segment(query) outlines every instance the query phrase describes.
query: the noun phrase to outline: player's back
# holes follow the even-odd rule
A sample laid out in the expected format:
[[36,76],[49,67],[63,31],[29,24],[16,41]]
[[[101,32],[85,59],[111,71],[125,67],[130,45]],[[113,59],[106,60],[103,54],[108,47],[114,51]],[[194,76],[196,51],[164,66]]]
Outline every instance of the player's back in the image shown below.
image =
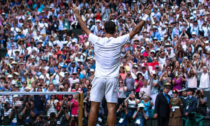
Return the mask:
[[92,34],[90,34],[89,37],[89,41],[94,45],[94,49],[96,61],[96,67],[95,76],[98,77],[110,78],[111,77],[118,77],[119,73],[120,59],[121,52],[124,44],[129,41],[129,34],[116,38],[111,37],[109,38],[105,37],[105,38],[98,37]]

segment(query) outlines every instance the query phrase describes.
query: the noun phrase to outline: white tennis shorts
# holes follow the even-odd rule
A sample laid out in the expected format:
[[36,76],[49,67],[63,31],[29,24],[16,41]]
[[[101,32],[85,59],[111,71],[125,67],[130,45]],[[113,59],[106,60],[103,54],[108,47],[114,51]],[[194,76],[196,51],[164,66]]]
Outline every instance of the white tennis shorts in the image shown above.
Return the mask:
[[117,103],[118,97],[118,88],[119,84],[117,76],[116,78],[102,78],[94,77],[93,81],[92,82],[92,87],[90,95],[90,100],[94,102],[101,102],[104,96],[105,96],[107,102],[112,103]]

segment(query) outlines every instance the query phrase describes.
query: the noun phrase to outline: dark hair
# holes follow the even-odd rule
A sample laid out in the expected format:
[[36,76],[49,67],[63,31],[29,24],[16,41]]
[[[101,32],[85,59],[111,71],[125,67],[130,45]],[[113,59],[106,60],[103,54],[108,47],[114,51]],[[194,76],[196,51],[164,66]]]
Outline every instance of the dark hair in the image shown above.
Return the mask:
[[104,23],[106,24],[104,25],[106,33],[110,34],[114,34],[116,29],[116,26],[114,22],[112,21],[108,21]]

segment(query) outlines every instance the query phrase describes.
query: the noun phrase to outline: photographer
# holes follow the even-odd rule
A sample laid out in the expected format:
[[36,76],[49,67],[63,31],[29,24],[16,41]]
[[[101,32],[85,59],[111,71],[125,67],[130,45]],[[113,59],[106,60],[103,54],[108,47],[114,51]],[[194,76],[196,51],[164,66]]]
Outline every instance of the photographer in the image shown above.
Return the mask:
[[25,125],[29,125],[33,124],[36,119],[36,117],[38,113],[38,112],[34,107],[34,102],[32,101],[28,101],[30,102],[26,102],[25,105],[25,106],[22,111],[22,114]]
[[60,126],[67,125],[69,124],[70,114],[70,110],[68,108],[70,107],[67,107],[67,104],[63,104],[61,109],[56,116],[56,118],[60,121],[57,121],[57,125],[58,124],[62,125]]
[[46,125],[49,126],[57,126],[56,115],[53,111],[51,114],[50,112],[50,116],[49,121],[48,120]]
[[206,116],[207,106],[207,97],[204,96],[204,92],[201,88],[200,92],[199,90],[196,90],[195,95],[196,98],[197,96],[197,113],[202,114],[200,115]]
[[37,116],[36,120],[34,122],[34,126],[41,126],[45,125],[44,114],[43,112],[39,112],[39,116]]
[[11,121],[10,125],[19,125],[24,124],[22,122],[21,107],[20,108],[21,102],[16,102],[12,109],[11,114],[10,112],[9,117]]
[[10,106],[9,102],[6,102],[2,105],[4,106],[3,115],[1,119],[2,124],[1,122],[2,125],[6,125],[10,124],[11,120],[9,117],[10,112],[11,114],[12,108],[10,108]]
[[122,103],[116,113],[117,117],[119,117],[119,122],[118,120],[117,126],[127,126],[128,124],[128,120],[132,115],[132,111],[130,111],[128,110],[126,105],[124,104],[126,103]]
[[136,109],[136,105],[141,101],[137,99],[136,99],[134,94],[132,91],[131,94],[130,93],[129,97],[126,98],[125,103],[127,105],[128,109],[132,111],[132,115],[134,113]]
[[139,103],[138,105],[137,112],[136,110],[133,116],[133,119],[135,119],[135,124],[134,122],[135,126],[144,126],[144,122],[146,118],[147,121],[148,118],[145,113],[144,111],[144,107],[145,107],[143,103]]

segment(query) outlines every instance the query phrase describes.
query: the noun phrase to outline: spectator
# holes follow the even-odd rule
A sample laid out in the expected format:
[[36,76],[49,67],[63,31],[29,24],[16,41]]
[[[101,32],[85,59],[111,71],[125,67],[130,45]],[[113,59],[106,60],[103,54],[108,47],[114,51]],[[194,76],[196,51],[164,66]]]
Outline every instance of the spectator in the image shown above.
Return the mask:
[[208,97],[204,96],[204,92],[201,88],[200,92],[199,90],[196,90],[195,94],[197,95],[197,113],[202,114],[200,115],[206,116],[207,102],[207,98]]
[[117,126],[123,126],[123,125],[127,126],[128,124],[128,120],[131,116],[132,115],[132,111],[129,111],[127,108],[126,104],[122,103],[116,113],[118,115],[120,115],[119,119],[119,123],[118,121]]
[[[194,113],[192,112],[196,112],[197,102],[196,98],[193,96],[193,91],[194,93],[193,89],[188,89],[187,95],[188,93],[188,98],[184,100],[183,105],[183,114],[184,114],[183,118],[186,119],[192,118],[190,119],[194,118]],[[187,124],[185,122],[184,120],[184,124]]]
[[128,95],[132,92],[130,91],[134,91],[134,80],[132,76],[131,75],[131,71],[129,71],[128,70],[127,75],[123,82],[126,87],[127,87],[127,91],[124,93],[126,93],[126,97],[128,97]]
[[135,124],[134,122],[135,126],[144,126],[145,122],[144,121],[148,119],[148,118],[145,113],[144,111],[144,107],[145,107],[143,103],[139,103],[137,108],[137,112],[136,110],[133,116],[134,120],[135,118]]
[[173,98],[171,98],[170,103],[169,103],[171,107],[170,110],[169,126],[173,126],[174,125],[178,126],[182,126],[182,115],[183,103],[181,99],[179,98],[177,98],[178,92],[178,90],[177,89],[173,89],[172,91],[173,95]]
[[139,100],[142,102],[139,102],[144,104],[144,111],[147,117],[151,117],[151,109],[153,105],[154,104],[150,101],[150,97],[149,96],[145,94],[146,95],[142,95],[144,96]]
[[163,92],[158,94],[156,98],[155,105],[155,111],[154,118],[158,118],[158,125],[161,126],[167,126],[169,123],[169,112],[170,112],[169,108],[170,96],[168,95],[168,91],[169,92],[171,88],[171,84],[170,83],[166,83],[164,87],[164,88]]
[[43,112],[39,112],[39,117],[38,115],[35,121],[34,124],[35,125],[37,126],[46,125],[46,122],[44,118],[44,113]]
[[[123,103],[126,98],[126,93],[127,89],[126,85],[125,87],[123,81],[119,81],[119,89],[118,100],[118,104],[116,105],[118,106],[122,103]],[[117,107],[117,108],[118,108],[119,107]]]
[[50,117],[51,113],[57,114],[57,110],[56,109],[58,101],[59,100],[55,99],[55,95],[51,95],[50,99],[47,101],[47,105],[46,106],[48,119],[52,117],[51,116]]
[[134,89],[135,87],[136,98],[139,98],[139,94],[140,90],[143,86],[144,77],[141,72],[138,72],[137,75],[137,79],[135,81],[135,85]]
[[25,102],[25,106],[22,111],[22,114],[25,126],[26,125],[31,125],[35,122],[36,118],[37,114],[38,116],[38,112],[34,107],[34,102],[32,101],[30,101],[26,103]]

